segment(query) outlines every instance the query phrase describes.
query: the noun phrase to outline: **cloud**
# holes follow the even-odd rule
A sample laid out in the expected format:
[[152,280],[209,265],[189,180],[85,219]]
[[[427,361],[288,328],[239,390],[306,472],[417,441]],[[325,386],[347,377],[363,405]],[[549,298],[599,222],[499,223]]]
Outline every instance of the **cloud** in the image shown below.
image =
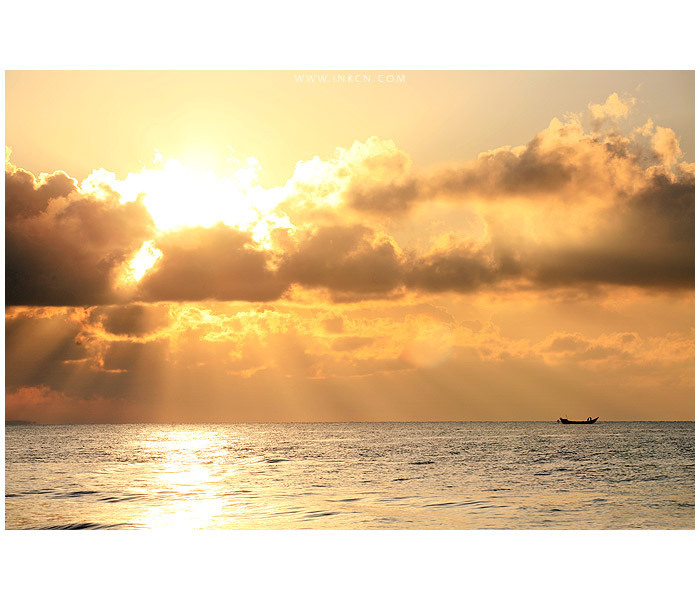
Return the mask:
[[561,335],[557,335],[554,337],[546,348],[546,351],[558,353],[561,352],[573,352],[588,348],[588,344],[581,336],[569,334],[565,334]]
[[[377,211],[388,205],[387,216],[396,212],[392,198],[402,197],[401,206],[407,210],[418,203],[437,206],[441,200],[473,210],[483,218],[485,232],[480,239],[467,238],[421,254],[404,246],[404,284],[409,288],[431,291],[473,292],[485,286],[513,285],[536,288],[617,285],[659,288],[690,287],[694,286],[694,165],[677,164],[681,150],[672,131],[657,127],[653,134],[646,131],[646,146],[612,129],[603,136],[586,133],[576,117],[563,122],[556,119],[526,146],[500,149],[482,154],[474,162],[409,177],[398,192],[395,184],[363,188],[362,204],[349,192],[349,205],[358,210],[366,210]],[[604,105],[595,105],[593,111],[599,117],[625,117],[633,103],[612,95]],[[408,211],[404,219],[414,227]],[[427,209],[420,213],[424,218],[432,213]]]
[[531,206],[524,215],[522,203],[500,207],[492,207],[484,213],[487,233],[480,241],[456,240],[423,254],[411,254],[404,266],[406,288],[432,292],[475,292],[486,287],[501,288],[505,285],[532,289],[571,288],[602,285],[633,286],[645,288],[694,288],[694,174],[671,175],[659,172],[645,179],[643,186],[630,195],[619,194],[609,202],[564,209],[563,213],[549,206],[540,210]]
[[140,337],[153,333],[166,326],[170,323],[169,309],[166,305],[158,304],[130,304],[122,306],[99,307],[91,313],[91,321],[100,323],[106,333],[118,336],[131,336]]
[[603,124],[611,122],[613,123],[622,118],[626,118],[629,114],[632,108],[636,103],[636,99],[632,97],[621,99],[617,93],[612,93],[603,104],[589,103],[588,107],[589,115],[593,129],[597,131]]
[[641,358],[638,354],[641,344],[640,336],[633,332],[619,332],[603,335],[596,339],[588,339],[580,333],[557,332],[547,341],[540,345],[541,351],[546,361],[560,361],[565,360],[583,364],[587,361],[633,361]]
[[[435,168],[422,173],[403,172],[389,181],[373,178],[355,181],[346,189],[345,198],[348,206],[361,213],[392,216],[406,214],[415,204],[442,199],[460,203],[470,201],[490,202],[515,197],[525,197],[534,200],[560,195],[570,190],[581,191],[609,184],[610,167],[605,164],[611,151],[602,143],[594,144],[585,136],[580,122],[572,121],[564,123],[555,118],[547,129],[536,136],[525,146],[504,147],[482,153],[474,160],[457,165]],[[602,166],[593,178],[593,170]]]
[[561,203],[573,206],[589,201],[592,195],[613,203],[618,196],[631,193],[648,184],[648,180],[660,169],[671,175],[682,155],[679,143],[672,129],[656,126],[650,119],[645,126],[626,133],[617,126],[617,120],[628,115],[635,99],[620,100],[617,94],[612,94],[603,105],[591,104],[591,112],[598,119],[612,119],[614,126],[602,133],[586,131],[579,116],[569,115],[564,121],[554,117],[548,126],[525,145],[515,147],[507,146],[481,153],[476,159],[458,164],[419,171],[404,167],[386,177],[375,177],[363,172],[345,188],[344,197],[346,205],[365,215],[405,216],[418,204],[443,200],[466,205],[470,203],[487,204],[503,201],[535,203],[543,201]]
[[355,350],[369,345],[373,343],[373,337],[353,336],[344,336],[336,339],[332,342],[331,347],[333,350],[342,352]]
[[144,241],[152,237],[152,220],[142,203],[138,201],[121,204],[117,199],[101,200],[76,192],[73,180],[61,173],[35,179],[25,171],[14,169],[6,172],[8,199],[6,230],[6,305],[44,305],[65,306],[90,305],[114,302],[120,298],[116,288],[117,271]]
[[[356,140],[349,149],[337,148],[334,156],[326,160],[315,157],[311,160],[297,163],[294,174],[284,187],[285,198],[277,206],[295,223],[312,221],[320,225],[337,224],[348,216],[343,214],[343,205],[357,206],[360,210],[382,214],[386,212],[401,212],[407,207],[403,204],[412,200],[401,188],[410,171],[411,161],[407,154],[399,150],[393,140],[384,140],[373,136],[362,142]],[[395,190],[399,194],[404,194],[404,198],[388,198],[383,206],[375,207],[374,198],[365,198],[363,190],[368,189],[373,192],[377,186]]]
[[359,211],[384,215],[404,214],[417,199],[419,192],[418,184],[415,179],[407,178],[407,179],[389,183],[383,182],[370,182],[354,183],[346,193],[346,200],[349,206]]
[[313,288],[326,288],[339,300],[349,297],[371,298],[386,296],[401,284],[402,274],[401,258],[395,246],[388,237],[379,235],[368,227],[359,224],[347,226],[326,226],[301,235],[293,250],[288,251],[280,261],[279,274],[283,280]]
[[145,414],[143,404],[134,403],[120,399],[110,399],[95,395],[85,397],[69,394],[41,385],[24,387],[5,395],[5,403],[6,419],[28,420],[43,424],[86,423],[137,423]]
[[666,168],[669,169],[677,163],[682,154],[679,142],[676,137],[674,132],[669,128],[656,126],[656,130],[651,139],[651,143],[652,147]]
[[675,333],[668,333],[662,336],[641,337],[637,332],[617,332],[605,333],[595,337],[589,337],[577,332],[556,332],[540,343],[532,345],[531,350],[533,354],[540,357],[547,365],[575,365],[577,369],[592,371],[601,374],[607,372],[618,372],[621,376],[638,386],[652,380],[656,386],[659,382],[657,375],[663,372],[665,368],[676,373],[676,378],[682,373],[683,381],[675,382],[692,389],[694,382],[692,378],[687,376],[694,361],[694,342],[692,336]]
[[[603,104],[590,104],[592,119],[612,125],[604,132],[587,132],[578,116],[553,120],[525,146],[497,148],[457,165],[414,171],[408,156],[391,141],[371,137],[324,161],[318,158],[299,163],[292,178],[281,188],[254,190],[263,200],[266,221],[251,217],[235,226],[230,223],[156,231],[134,179],[128,202],[115,191],[120,185],[112,174],[103,181],[98,170],[80,189],[63,172],[37,178],[7,162],[9,196],[7,230],[7,305],[93,305],[214,300],[270,302],[298,290],[319,291],[335,302],[355,302],[399,297],[406,293],[475,293],[486,288],[506,290],[568,288],[589,289],[605,285],[653,288],[691,288],[694,284],[694,165],[680,162],[680,145],[673,131],[650,122],[626,135],[615,123],[629,113],[635,101],[611,94]],[[126,285],[118,279],[145,241],[161,256],[139,282]],[[190,213],[210,187],[197,188],[197,177],[186,190]],[[159,186],[161,204],[167,205],[169,186]],[[149,171],[148,181],[156,180],[159,173]],[[125,322],[115,329],[128,335]],[[256,230],[270,221],[270,230]],[[131,308],[133,320],[141,309]]]
[[407,268],[406,279],[406,287],[433,292],[455,291],[462,292],[472,292],[485,285],[493,284],[509,276],[516,275],[518,270],[517,266],[509,267],[505,262],[499,263],[490,254],[486,248],[475,245],[467,244],[448,249],[441,249],[424,256],[416,257]]
[[[635,194],[599,211],[594,224],[589,221],[591,234],[577,240],[574,236],[549,244],[525,245],[509,250],[521,252],[521,262],[533,284],[547,287],[592,284],[624,285],[657,288],[694,288],[694,178],[686,177],[673,178],[662,174],[655,176]],[[497,243],[508,248],[509,241],[501,238]],[[582,220],[581,226],[588,225]]]
[[6,221],[14,221],[18,219],[35,216],[45,211],[51,199],[65,197],[76,190],[76,181],[63,172],[58,171],[50,175],[44,174],[36,178],[29,172],[10,164],[6,160],[5,183],[5,211]]
[[577,148],[569,143],[569,138],[578,132],[578,124],[562,124],[558,119],[554,119],[547,130],[539,134],[525,146],[513,148],[506,147],[483,153],[475,160],[458,167],[440,171],[429,177],[423,191],[429,196],[449,196],[463,199],[476,197],[525,195],[535,198],[560,191],[569,185],[578,181],[579,164],[574,159]]
[[139,282],[137,294],[146,301],[186,301],[212,299],[226,300],[266,301],[279,298],[287,287],[287,283],[279,279],[269,264],[272,258],[270,254],[256,245],[250,234],[221,224],[209,228],[199,227],[182,229],[159,236],[157,244],[163,255]]

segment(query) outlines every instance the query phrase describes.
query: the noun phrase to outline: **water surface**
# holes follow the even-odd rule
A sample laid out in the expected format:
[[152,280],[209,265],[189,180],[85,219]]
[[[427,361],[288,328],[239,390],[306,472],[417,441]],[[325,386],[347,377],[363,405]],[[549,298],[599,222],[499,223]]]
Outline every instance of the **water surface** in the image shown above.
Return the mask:
[[136,528],[285,529],[694,529],[694,422],[604,422],[581,426],[539,422],[489,423],[457,422],[447,423],[218,424],[182,425],[23,425],[6,427],[6,528],[107,529]]

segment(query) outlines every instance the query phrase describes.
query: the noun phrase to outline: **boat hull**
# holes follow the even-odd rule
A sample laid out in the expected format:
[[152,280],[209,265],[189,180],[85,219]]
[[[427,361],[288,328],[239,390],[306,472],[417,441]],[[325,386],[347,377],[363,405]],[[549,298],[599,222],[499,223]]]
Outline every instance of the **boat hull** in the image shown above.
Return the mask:
[[557,421],[563,424],[592,424],[596,423],[599,418],[600,417],[596,417],[596,418],[588,420],[583,421],[569,420],[565,418],[561,418]]

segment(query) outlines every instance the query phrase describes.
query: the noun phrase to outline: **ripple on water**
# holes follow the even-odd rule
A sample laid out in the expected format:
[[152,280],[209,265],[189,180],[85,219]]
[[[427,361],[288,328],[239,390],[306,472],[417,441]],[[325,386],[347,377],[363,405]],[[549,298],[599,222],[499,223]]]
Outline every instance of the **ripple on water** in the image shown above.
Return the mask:
[[132,495],[116,496],[110,496],[98,498],[97,500],[102,502],[113,503],[126,502],[137,501],[143,499],[148,498],[148,496],[144,494],[130,494]]
[[423,505],[427,508],[449,508],[456,507],[469,506],[479,508],[495,508],[496,506],[488,502],[483,501],[479,500],[466,500],[464,501],[455,501],[436,503],[429,504]]
[[61,493],[54,494],[54,497],[59,498],[75,498],[95,494],[99,494],[100,492],[93,490],[78,490],[76,491]]
[[123,523],[107,524],[88,522],[78,522],[69,524],[32,528],[34,529],[57,530],[100,530],[119,529],[133,527],[133,525],[128,523]]
[[339,512],[329,511],[311,511],[304,514],[304,519],[314,519],[324,517],[339,515]]

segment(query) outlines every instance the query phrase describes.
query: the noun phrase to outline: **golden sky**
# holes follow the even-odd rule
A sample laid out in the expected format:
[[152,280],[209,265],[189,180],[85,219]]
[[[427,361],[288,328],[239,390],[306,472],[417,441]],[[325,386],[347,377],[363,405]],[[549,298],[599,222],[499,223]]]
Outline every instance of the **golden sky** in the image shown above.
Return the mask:
[[6,418],[52,422],[404,420],[547,420],[599,416],[603,419],[694,419],[694,73],[689,71],[455,72],[118,72],[6,72]]

